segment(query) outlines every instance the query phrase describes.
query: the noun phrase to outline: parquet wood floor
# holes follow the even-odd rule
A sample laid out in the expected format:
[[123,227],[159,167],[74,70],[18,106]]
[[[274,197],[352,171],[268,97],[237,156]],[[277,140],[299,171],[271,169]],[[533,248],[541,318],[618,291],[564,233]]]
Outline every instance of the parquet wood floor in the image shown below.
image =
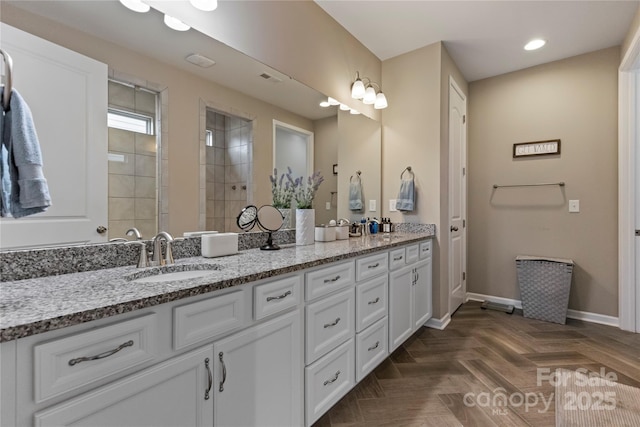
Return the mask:
[[[611,327],[569,319],[562,325],[525,318],[517,311],[512,316],[501,312],[481,309],[479,303],[469,302],[458,310],[445,330],[422,328],[408,340],[319,420],[313,427],[432,426],[442,427],[451,426],[555,426],[554,388],[551,382],[539,376],[559,368],[575,370],[581,368],[598,373],[615,374],[618,382],[640,388],[640,334],[633,334]],[[506,406],[500,406],[487,401],[501,394],[508,398]],[[528,399],[529,407],[524,403],[521,398]]]

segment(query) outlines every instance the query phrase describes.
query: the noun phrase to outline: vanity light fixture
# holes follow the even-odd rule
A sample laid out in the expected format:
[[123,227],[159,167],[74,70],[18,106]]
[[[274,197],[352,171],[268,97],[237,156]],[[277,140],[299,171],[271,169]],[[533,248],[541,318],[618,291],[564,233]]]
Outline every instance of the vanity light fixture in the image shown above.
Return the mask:
[[[361,99],[363,103],[369,105],[373,104],[375,109],[383,109],[388,107],[388,103],[386,97],[382,91],[380,85],[372,81],[366,77],[360,78],[359,72],[357,72],[356,79],[352,85],[351,90],[351,96],[355,99]],[[363,80],[367,81],[366,85]]]
[[216,9],[218,5],[218,1],[216,0],[189,0],[192,6],[202,11],[212,11]]
[[140,0],[119,0],[122,5],[133,11],[141,13],[145,13],[149,11],[151,7]]
[[189,26],[178,19],[166,14],[164,16],[164,23],[170,28],[177,31],[186,31],[190,29],[190,26]]
[[340,102],[335,99],[331,97],[328,97],[326,101],[322,101],[319,105],[324,108],[332,106],[336,106],[340,105]]
[[349,111],[351,109],[348,105],[342,104],[340,104],[339,109],[343,111]]
[[528,51],[535,50],[536,50],[542,47],[546,44],[546,40],[540,39],[534,39],[530,41],[524,46],[524,49]]

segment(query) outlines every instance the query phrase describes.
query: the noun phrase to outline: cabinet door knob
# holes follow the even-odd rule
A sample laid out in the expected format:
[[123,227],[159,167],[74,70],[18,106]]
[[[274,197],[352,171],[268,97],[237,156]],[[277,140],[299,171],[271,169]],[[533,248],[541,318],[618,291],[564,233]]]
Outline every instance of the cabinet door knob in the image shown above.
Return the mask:
[[205,391],[205,400],[209,400],[210,396],[210,392],[212,388],[213,383],[213,379],[211,370],[209,364],[209,358],[205,358],[205,367],[207,371],[208,377],[208,387]]
[[328,323],[324,325],[324,328],[327,328],[332,327],[337,325],[341,319],[340,318],[336,318],[336,320],[332,323]]
[[292,294],[292,292],[291,291],[287,291],[283,294],[275,297],[267,297],[266,300],[268,302],[274,300],[278,300],[286,298],[287,296]]
[[224,390],[224,383],[225,385],[227,375],[226,366],[223,359],[223,352],[219,352],[219,361],[221,362],[222,370],[222,379],[219,384],[219,392],[223,392]]
[[134,345],[134,340],[129,340],[116,348],[93,356],[81,357],[72,359],[68,361],[68,365],[72,366],[85,361],[90,361],[97,360],[109,357],[117,353],[123,349]]
[[323,384],[325,386],[326,386],[335,382],[338,378],[341,372],[342,371],[338,371],[334,374],[336,375],[330,380],[326,380]]

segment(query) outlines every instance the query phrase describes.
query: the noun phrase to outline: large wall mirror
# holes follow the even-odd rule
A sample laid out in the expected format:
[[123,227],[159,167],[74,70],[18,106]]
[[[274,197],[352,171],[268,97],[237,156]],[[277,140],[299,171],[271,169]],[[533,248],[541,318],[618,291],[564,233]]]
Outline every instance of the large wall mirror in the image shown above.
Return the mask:
[[[129,184],[133,183],[133,194],[148,200],[136,202],[149,213],[153,208],[155,219],[120,218],[106,223],[115,234],[48,242],[45,245],[98,242],[121,236],[130,227],[144,228],[143,238],[151,238],[160,228],[179,236],[188,230],[233,228],[231,217],[248,202],[258,205],[271,203],[271,190],[268,178],[278,160],[274,158],[274,120],[311,133],[314,141],[313,170],[321,170],[325,178],[315,201],[317,223],[345,217],[355,220],[361,216],[380,217],[380,124],[361,115],[339,114],[338,107],[322,108],[318,105],[326,96],[251,58],[192,29],[182,33],[167,28],[162,22],[162,14],[153,10],[146,14],[133,13],[116,1],[2,1],[0,19],[10,25],[106,64],[108,69],[103,88],[131,95],[149,103],[148,94],[155,96],[157,108],[154,115],[147,106],[130,112],[153,118],[157,134],[147,137],[135,135],[132,155],[152,157],[144,148],[157,143],[153,159],[155,172],[143,171],[141,177],[124,178],[117,173],[117,167],[98,171],[109,187],[99,191],[112,212],[108,197],[119,198],[112,190],[130,191]],[[346,206],[349,177],[356,170],[361,170],[366,200],[366,212],[352,212]],[[186,61],[193,52],[214,60],[216,64],[205,68]],[[123,159],[122,152],[109,147],[111,155],[104,165]],[[111,139],[106,127],[106,108],[116,106],[121,99],[101,106],[105,113],[103,133]],[[70,169],[87,166],[75,161],[66,166]],[[38,246],[37,238],[28,243],[22,246]],[[0,236],[0,249],[7,247]],[[81,31],[91,37],[79,37]],[[2,222],[17,221],[9,217]],[[141,153],[134,152],[139,144]]]

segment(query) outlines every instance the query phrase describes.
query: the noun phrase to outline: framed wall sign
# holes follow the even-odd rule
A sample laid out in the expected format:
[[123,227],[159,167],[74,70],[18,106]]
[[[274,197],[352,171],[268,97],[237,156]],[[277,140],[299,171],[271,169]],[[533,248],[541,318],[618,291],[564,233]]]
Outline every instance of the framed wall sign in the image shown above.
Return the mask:
[[561,153],[561,139],[555,139],[554,140],[550,140],[530,142],[520,143],[513,144],[513,158],[547,155],[556,155]]

